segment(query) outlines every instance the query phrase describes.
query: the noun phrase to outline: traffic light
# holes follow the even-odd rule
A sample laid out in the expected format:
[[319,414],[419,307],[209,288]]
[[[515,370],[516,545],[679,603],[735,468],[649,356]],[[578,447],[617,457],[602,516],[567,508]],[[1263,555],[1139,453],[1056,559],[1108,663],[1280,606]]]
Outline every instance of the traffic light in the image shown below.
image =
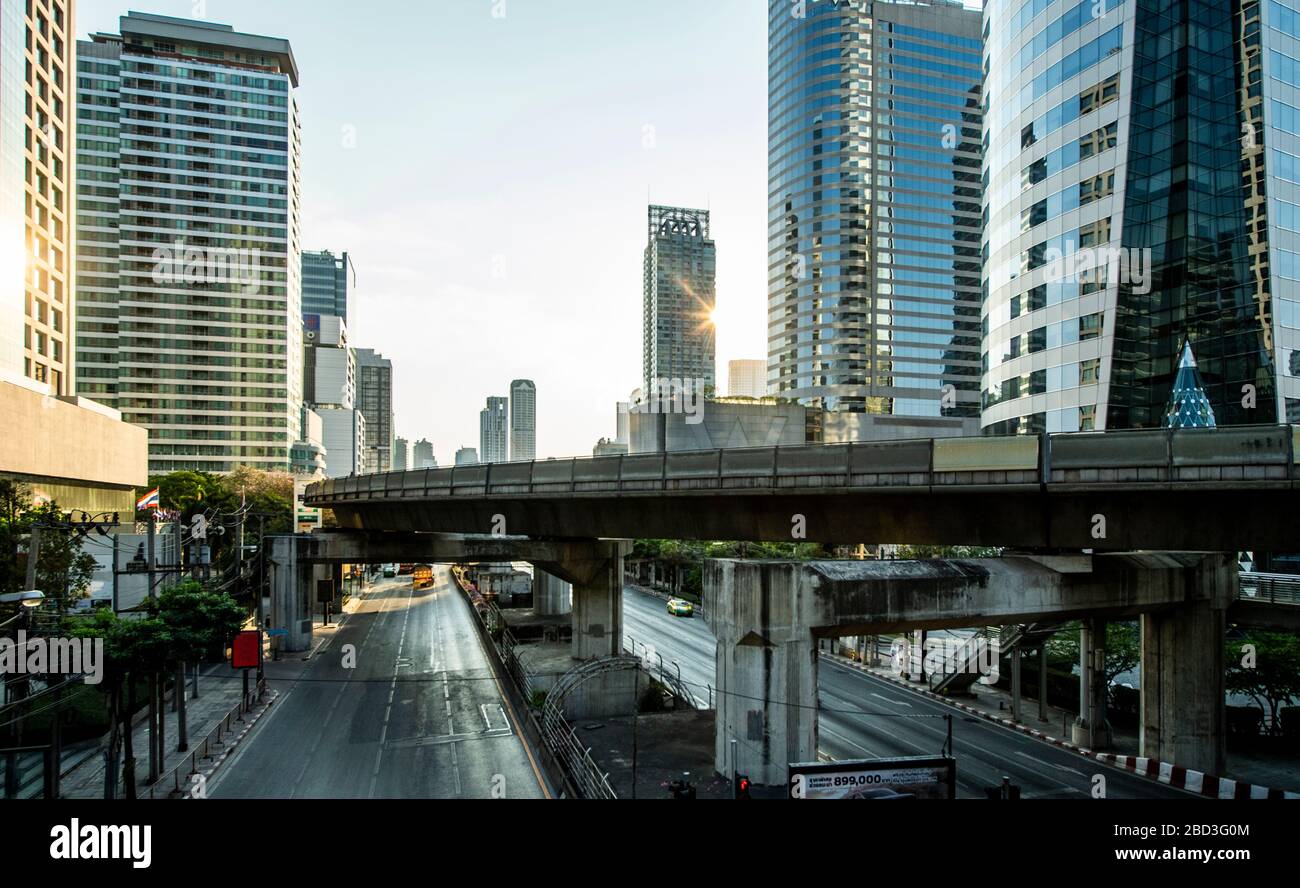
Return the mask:
[[734,797],[738,800],[743,799],[747,800],[751,799],[750,791],[751,787],[751,782],[747,775],[735,773],[733,782],[734,790]]

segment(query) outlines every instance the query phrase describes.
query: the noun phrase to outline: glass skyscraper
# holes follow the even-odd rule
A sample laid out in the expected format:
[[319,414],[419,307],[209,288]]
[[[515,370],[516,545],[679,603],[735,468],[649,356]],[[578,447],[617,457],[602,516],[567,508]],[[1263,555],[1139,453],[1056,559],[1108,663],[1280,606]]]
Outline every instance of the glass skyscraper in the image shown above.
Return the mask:
[[536,455],[536,385],[532,380],[520,379],[511,382],[509,408],[510,413],[509,448],[511,461],[532,461]]
[[769,0],[769,393],[826,409],[827,438],[897,437],[908,434],[958,434],[974,430],[979,407],[981,45],[979,13],[950,2],[912,3]]
[[509,399],[505,397],[487,397],[485,408],[480,413],[480,452],[483,463],[502,463],[508,461],[508,425]]
[[74,134],[74,9],[71,0],[23,4],[14,0],[0,2],[0,270],[7,276],[0,281],[0,377],[56,396],[73,395],[71,333],[74,323],[74,262],[70,253],[73,197],[70,192]]
[[350,323],[348,299],[348,271],[350,259],[347,251],[336,257],[329,250],[317,252],[303,251],[302,256],[302,302],[304,314],[332,315],[343,318],[345,322]]
[[1191,341],[1217,424],[1273,423],[1300,394],[1291,357],[1297,344],[1294,290],[1297,181],[1295,118],[1297,114],[1295,12],[1283,3],[1233,0],[992,0],[986,7],[985,338],[982,425],[987,433],[1002,434],[1161,427],[1185,341]]
[[716,303],[716,246],[710,235],[710,214],[705,210],[651,205],[648,214],[648,240],[643,259],[643,380],[645,397],[652,397],[659,380],[679,380],[694,390],[697,385],[709,390],[715,386],[715,333],[711,316]]
[[151,474],[186,469],[228,471],[240,465],[287,471],[301,424],[303,328],[301,303],[299,122],[293,91],[299,78],[289,43],[202,21],[132,13],[120,18],[120,35],[98,34],[79,44],[77,110],[81,129],[77,154],[79,302],[77,392],[120,409],[126,421],[148,428]]

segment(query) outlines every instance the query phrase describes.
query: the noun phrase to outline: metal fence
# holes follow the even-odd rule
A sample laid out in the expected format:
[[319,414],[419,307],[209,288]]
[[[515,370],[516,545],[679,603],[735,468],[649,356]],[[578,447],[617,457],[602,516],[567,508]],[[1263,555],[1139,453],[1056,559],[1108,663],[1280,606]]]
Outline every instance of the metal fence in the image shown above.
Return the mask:
[[[266,689],[265,680],[261,679],[255,686],[236,706],[232,708],[202,740],[192,746],[190,754],[169,771],[160,776],[159,780],[149,787],[149,799],[163,795],[170,797],[182,797],[189,791],[192,776],[199,773],[199,763],[212,759],[224,751],[226,738],[244,724],[244,716],[263,698]],[[182,787],[183,778],[187,786]]]

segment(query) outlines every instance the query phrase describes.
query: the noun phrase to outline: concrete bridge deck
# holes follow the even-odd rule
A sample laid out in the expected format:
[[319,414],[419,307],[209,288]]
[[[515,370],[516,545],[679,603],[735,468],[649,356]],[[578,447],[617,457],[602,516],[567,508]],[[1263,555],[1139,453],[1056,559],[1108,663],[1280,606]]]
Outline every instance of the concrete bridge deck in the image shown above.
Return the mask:
[[655,538],[981,545],[1041,549],[1228,551],[1241,549],[1292,550],[1300,545],[1300,526],[1292,519],[1297,488],[1300,426],[1263,426],[1202,430],[1152,430],[1006,438],[939,439],[646,454],[455,467],[332,479],[308,487],[306,505],[333,509],[341,527],[364,530],[527,535],[542,538]]

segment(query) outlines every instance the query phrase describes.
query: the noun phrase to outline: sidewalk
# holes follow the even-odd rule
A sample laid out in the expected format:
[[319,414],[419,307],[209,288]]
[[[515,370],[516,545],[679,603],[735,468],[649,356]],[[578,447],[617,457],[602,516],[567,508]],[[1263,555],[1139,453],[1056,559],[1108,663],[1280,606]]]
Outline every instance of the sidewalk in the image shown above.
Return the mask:
[[[149,769],[149,733],[146,707],[137,714],[132,735],[136,765],[138,798],[167,797],[179,782],[182,789],[189,789],[189,763],[193,754],[196,767],[204,752],[203,740],[213,734],[207,751],[214,755],[231,742],[230,734],[236,734],[269,706],[273,696],[269,694],[248,713],[236,712],[241,703],[243,678],[225,663],[209,664],[200,674],[198,700],[190,695],[191,682],[186,682],[186,709],[189,749],[185,752],[177,752],[177,714],[173,711],[169,694],[165,713],[166,757],[160,769],[162,779],[151,789],[148,783]],[[105,740],[101,740],[99,748],[63,779],[60,788],[62,798],[104,798],[105,770]],[[125,787],[119,783],[118,798],[125,798]],[[217,745],[215,733],[220,725],[221,743]]]

